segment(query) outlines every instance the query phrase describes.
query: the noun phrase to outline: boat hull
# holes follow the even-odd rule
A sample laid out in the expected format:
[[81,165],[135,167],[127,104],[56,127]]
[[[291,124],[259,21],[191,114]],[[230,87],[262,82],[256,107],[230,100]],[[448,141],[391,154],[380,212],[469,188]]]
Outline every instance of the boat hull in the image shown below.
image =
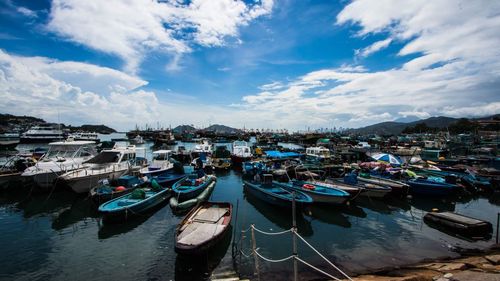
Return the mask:
[[[249,193],[262,200],[270,204],[280,207],[288,207],[286,208],[292,207],[292,200],[288,200],[274,195],[270,192],[266,192],[263,188],[261,188],[256,184],[251,183],[245,181],[244,184]],[[311,200],[305,201],[296,200],[296,207],[299,208],[308,205],[314,201],[309,196],[302,193],[302,197],[307,197]],[[297,193],[301,193],[300,191],[296,191]]]
[[207,188],[209,184],[215,180],[215,177],[211,176],[207,179],[201,184],[200,185],[187,190],[180,190],[181,183],[186,179],[184,178],[178,181],[174,184],[172,188],[174,193],[174,196],[180,201],[188,200],[196,197],[200,194]]
[[455,189],[455,186],[447,184],[431,183],[410,180],[406,182],[409,184],[410,188],[410,193],[418,195],[444,196],[450,195],[454,193]]
[[103,173],[89,175],[75,178],[63,177],[62,178],[68,186],[70,186],[73,191],[77,193],[88,193],[92,187],[96,186],[100,180],[108,178],[111,179],[115,179],[125,174],[130,170],[126,169],[125,170],[121,170]]
[[339,196],[332,194],[327,194],[315,192],[302,188],[296,185],[282,184],[283,185],[279,184],[285,188],[291,189],[293,190],[302,192],[308,195],[312,198],[314,203],[320,203],[338,205],[343,205],[349,200],[350,196],[346,191],[344,196]]

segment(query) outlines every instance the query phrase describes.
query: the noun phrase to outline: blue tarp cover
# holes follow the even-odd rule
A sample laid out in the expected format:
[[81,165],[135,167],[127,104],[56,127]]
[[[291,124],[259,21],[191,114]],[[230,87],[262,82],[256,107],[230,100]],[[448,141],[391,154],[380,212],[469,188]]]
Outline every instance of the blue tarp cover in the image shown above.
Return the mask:
[[270,151],[265,151],[265,154],[270,158],[289,158],[300,157],[300,154],[295,152],[282,152],[274,150]]

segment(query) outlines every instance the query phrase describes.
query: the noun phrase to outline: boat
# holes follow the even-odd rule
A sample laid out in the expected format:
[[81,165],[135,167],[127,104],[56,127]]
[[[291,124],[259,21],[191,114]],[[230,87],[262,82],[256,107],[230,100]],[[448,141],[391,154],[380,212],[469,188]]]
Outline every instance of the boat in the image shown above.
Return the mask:
[[157,181],[161,186],[167,187],[171,187],[173,184],[186,176],[184,172],[177,171],[173,170],[170,170],[169,172],[158,175],[152,175],[152,176],[148,178],[148,182],[152,181],[153,179]]
[[460,235],[471,238],[476,239],[486,239],[491,237],[492,230],[492,224],[489,222],[451,212],[429,212],[424,217],[424,222],[425,222],[432,227],[441,230],[441,229],[447,233],[451,233],[455,235]]
[[202,175],[197,173],[193,173],[177,181],[172,187],[173,193],[176,198],[181,201],[186,200],[193,198],[197,196],[206,189],[211,182],[216,180],[216,177],[212,175]]
[[200,154],[211,155],[212,153],[212,144],[211,144],[209,139],[205,139],[205,138],[197,141],[196,145],[194,147],[191,151],[192,158],[200,157],[199,156]]
[[20,142],[20,135],[17,133],[7,133],[0,134],[0,146],[3,150],[5,148],[9,149],[12,149],[16,147]]
[[456,190],[457,185],[443,182],[439,182],[428,178],[414,178],[416,179],[411,179],[406,182],[409,186],[410,193],[414,194],[423,195],[441,196],[445,196],[453,194]]
[[145,142],[142,136],[138,135],[136,135],[136,136],[128,141],[132,144],[144,144]]
[[222,240],[225,235],[230,232],[230,228],[232,213],[232,204],[225,202],[205,202],[189,212],[177,227],[175,235],[175,251],[179,254],[184,254],[199,255],[207,252],[207,250],[213,247]]
[[231,159],[233,164],[236,165],[241,165],[243,162],[251,160],[253,156],[251,152],[251,150],[246,141],[236,141],[232,143],[232,148]]
[[307,183],[324,187],[338,189],[342,190],[350,194],[351,198],[352,199],[353,199],[359,195],[364,191],[364,188],[359,186],[355,186],[344,184],[343,182],[335,181],[331,180],[324,181],[320,181],[314,180],[304,182]]
[[372,184],[381,186],[385,186],[391,188],[391,193],[400,195],[404,195],[408,193],[409,189],[409,185],[405,183],[398,181],[379,177],[373,176],[369,174],[364,173],[360,173],[360,174],[357,178],[359,182],[364,183]]
[[170,160],[172,154],[172,150],[158,150],[152,152],[153,156],[152,161],[148,166],[141,169],[139,171],[140,174],[146,176],[153,176],[168,172],[170,170],[175,166]]
[[320,146],[316,147],[310,147],[306,148],[306,161],[315,162],[327,162],[332,158],[330,152],[330,150],[324,147]]
[[282,207],[292,207],[292,202],[295,198],[296,207],[299,207],[313,203],[313,199],[308,195],[300,191],[290,191],[272,182],[272,175],[268,174],[263,174],[263,182],[256,182],[244,181],[244,184],[248,191],[255,196],[271,204]]
[[96,143],[96,144],[100,143],[100,141],[98,133],[94,132],[76,132],[67,137],[70,139],[77,141],[92,141]]
[[346,175],[345,175],[343,179],[337,179],[338,182],[342,182],[349,185],[362,187],[364,189],[359,196],[363,196],[373,198],[382,198],[391,192],[392,192],[392,188],[387,186],[369,183],[361,183],[357,180],[359,178],[355,172],[352,172]]
[[47,152],[42,156],[34,166],[28,168],[22,173],[22,177],[32,180],[36,185],[42,188],[51,188],[59,176],[63,174],[83,167],[85,161],[89,160],[97,154],[94,141],[62,141],[49,143]]
[[220,145],[216,147],[212,157],[212,165],[213,165],[215,169],[229,169],[231,166],[231,154],[225,145]]
[[54,125],[47,124],[43,125],[34,126],[20,136],[20,143],[47,143],[59,141],[62,141],[66,138],[62,130],[57,128]]
[[272,183],[276,185],[284,187],[284,188],[302,192],[308,195],[313,199],[314,203],[325,203],[337,205],[341,205],[346,203],[351,197],[349,193],[343,190],[333,187],[327,187],[304,182],[302,181],[297,181],[293,180],[293,181],[286,183],[276,182],[276,181]]
[[114,179],[131,172],[136,172],[143,166],[144,158],[136,156],[137,150],[135,146],[129,146],[125,147],[116,147],[110,150],[104,150],[94,157],[85,162],[84,161],[85,167],[70,171],[58,177],[62,180],[76,193],[87,193],[92,187],[96,186],[99,180],[108,178],[110,179]]
[[141,186],[145,184],[144,180],[136,176],[129,175],[125,175],[115,179],[106,179],[100,180],[97,186],[93,187],[90,191],[90,196],[93,201],[99,205],[110,200],[124,195],[131,192],[136,188]]
[[152,210],[168,200],[171,194],[171,189],[169,188],[161,187],[156,181],[152,181],[151,185],[147,187],[136,188],[130,193],[111,200],[99,206],[98,211],[103,217],[104,222],[114,222],[126,220],[132,217],[146,213]]
[[177,143],[174,136],[171,131],[166,131],[168,132],[159,132],[157,136],[154,141],[155,141],[154,144],[155,147],[159,147],[163,145],[176,145]]
[[172,210],[177,213],[186,211],[187,210],[194,206],[206,201],[208,199],[212,192],[215,187],[216,183],[215,181],[214,181],[209,184],[207,188],[202,191],[199,195],[194,198],[186,200],[179,202],[179,201],[176,196],[171,196],[169,204]]
[[20,153],[8,158],[0,167],[0,188],[8,187],[10,183],[20,180],[22,172],[29,167],[35,165],[35,162],[31,155],[23,154]]

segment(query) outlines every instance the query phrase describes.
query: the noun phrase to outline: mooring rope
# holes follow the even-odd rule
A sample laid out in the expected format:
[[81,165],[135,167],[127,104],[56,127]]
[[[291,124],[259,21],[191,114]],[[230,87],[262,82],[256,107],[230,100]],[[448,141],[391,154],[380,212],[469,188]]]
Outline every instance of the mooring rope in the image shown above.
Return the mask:
[[267,258],[263,256],[259,253],[257,252],[257,248],[254,252],[255,254],[264,260],[270,262],[277,263],[281,262],[294,258],[294,256],[292,255],[288,257],[281,259],[274,260],[272,259]]
[[292,229],[284,230],[286,231],[277,232],[271,233],[273,232],[267,232],[260,230],[253,225],[251,225],[251,229],[252,228],[258,232],[259,232],[266,235],[279,235],[287,233],[292,231]]

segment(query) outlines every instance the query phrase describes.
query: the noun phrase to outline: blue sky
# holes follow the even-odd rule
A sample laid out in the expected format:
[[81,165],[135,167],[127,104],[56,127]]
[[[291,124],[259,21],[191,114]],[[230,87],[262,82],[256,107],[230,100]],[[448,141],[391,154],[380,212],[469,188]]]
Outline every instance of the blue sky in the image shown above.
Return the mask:
[[48,120],[74,124],[101,123],[123,130],[146,124],[165,126],[183,124],[202,126],[217,123],[237,127],[302,129],[306,127],[356,127],[404,118],[425,118],[438,115],[455,116],[482,116],[500,112],[499,86],[500,64],[500,5],[495,1],[302,1],[242,1],[226,0],[164,1],[160,2],[140,0],[81,1],[77,0],[11,1],[0,3],[0,84],[1,112],[39,116]]

